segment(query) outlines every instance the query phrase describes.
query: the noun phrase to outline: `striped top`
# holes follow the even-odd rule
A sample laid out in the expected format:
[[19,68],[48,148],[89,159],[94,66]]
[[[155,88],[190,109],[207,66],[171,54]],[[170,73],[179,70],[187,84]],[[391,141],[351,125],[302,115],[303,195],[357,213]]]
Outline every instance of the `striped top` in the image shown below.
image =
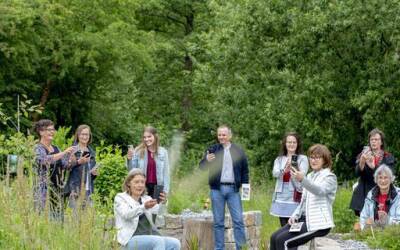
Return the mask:
[[335,198],[337,187],[337,178],[328,168],[315,172],[311,172],[301,183],[303,186],[303,194],[301,202],[291,217],[300,218],[301,214],[305,214],[307,227],[308,231],[313,231],[335,227],[334,226],[332,207]]

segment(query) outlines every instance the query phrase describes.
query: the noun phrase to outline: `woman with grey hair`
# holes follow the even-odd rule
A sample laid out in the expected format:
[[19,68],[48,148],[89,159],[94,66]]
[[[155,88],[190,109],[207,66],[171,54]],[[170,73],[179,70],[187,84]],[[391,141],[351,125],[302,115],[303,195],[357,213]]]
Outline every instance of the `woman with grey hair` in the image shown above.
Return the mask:
[[[160,234],[157,230],[152,219],[152,214],[157,214],[159,206],[157,200],[145,194],[146,185],[145,187],[146,179],[144,173],[139,168],[135,168],[130,171],[123,184],[123,192],[116,195],[114,203],[114,209],[115,221],[117,232],[117,241],[123,246],[122,249],[127,250],[145,249],[160,250],[180,250],[180,243],[178,239],[170,237],[162,236]],[[160,202],[165,202],[165,193],[160,193]]]
[[374,174],[376,170],[379,166],[384,164],[391,168],[394,172],[395,159],[393,155],[385,150],[385,137],[383,132],[376,128],[369,132],[368,137],[368,145],[364,146],[364,148],[357,158],[356,163],[356,174],[359,178],[358,180],[358,184],[354,189],[350,205],[350,208],[355,211],[356,216],[360,216],[360,212],[364,205],[364,201],[368,193],[375,185],[374,178]]
[[388,224],[397,224],[400,220],[400,194],[399,196],[400,189],[394,186],[393,184],[395,177],[390,167],[386,165],[382,165],[374,172],[374,180],[377,185],[370,190],[365,200],[364,206],[361,212],[360,217],[360,221],[361,229],[364,229],[366,225],[379,225],[383,227]]

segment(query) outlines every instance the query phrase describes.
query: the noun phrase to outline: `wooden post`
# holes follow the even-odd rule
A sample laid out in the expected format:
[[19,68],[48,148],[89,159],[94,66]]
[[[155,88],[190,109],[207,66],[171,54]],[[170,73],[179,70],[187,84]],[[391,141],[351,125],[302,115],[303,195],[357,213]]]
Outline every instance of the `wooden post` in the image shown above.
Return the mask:
[[10,162],[11,160],[9,155],[7,155],[7,159],[6,170],[6,186],[9,187],[10,169],[9,171],[10,166],[9,168]]
[[187,250],[214,250],[213,225],[213,221],[209,220],[201,219],[189,219],[184,222],[184,227],[182,243],[182,249]]

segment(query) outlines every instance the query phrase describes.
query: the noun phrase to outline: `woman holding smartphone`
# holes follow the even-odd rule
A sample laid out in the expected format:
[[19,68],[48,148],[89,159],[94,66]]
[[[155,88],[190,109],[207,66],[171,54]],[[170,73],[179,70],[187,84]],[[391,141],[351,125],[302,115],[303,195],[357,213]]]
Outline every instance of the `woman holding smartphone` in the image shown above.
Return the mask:
[[[136,168],[129,172],[123,184],[123,192],[116,195],[114,202],[114,210],[115,224],[117,231],[117,240],[124,250],[152,249],[155,250],[179,250],[181,247],[180,242],[177,238],[163,236],[160,234],[155,225],[153,219],[153,215],[157,215],[160,206],[155,199],[145,194],[145,184],[146,178],[144,174],[141,170]],[[165,202],[165,196],[163,192],[160,192],[160,202]]]
[[334,173],[331,172],[332,162],[331,154],[326,146],[319,144],[315,144],[308,150],[308,154],[312,171],[305,177],[304,173],[292,167],[291,174],[296,180],[302,184],[303,188],[303,195],[300,203],[289,219],[287,224],[272,234],[270,241],[270,250],[275,250],[294,249],[316,237],[321,237],[327,235],[334,224],[332,208],[336,193],[337,187],[337,179]]
[[63,197],[62,193],[63,179],[63,173],[68,164],[68,160],[75,149],[74,147],[70,147],[63,151],[62,151],[56,146],[52,144],[56,131],[54,127],[54,123],[50,120],[46,119],[42,119],[35,123],[34,128],[35,131],[39,137],[39,142],[35,146],[35,152],[36,156],[35,161],[35,168],[37,176],[36,182],[34,188],[34,196],[35,208],[41,212],[45,210],[47,202],[49,202],[50,217],[57,220],[62,220],[63,216]]
[[159,137],[157,131],[154,127],[148,126],[144,128],[143,133],[142,141],[140,145],[134,149],[128,149],[127,160],[128,158],[127,165],[128,170],[135,168],[140,168],[143,172],[146,177],[146,188],[149,196],[153,196],[155,192],[163,191],[166,195],[169,191],[169,161],[168,154],[167,150],[159,145],[160,144]]
[[[363,151],[358,155],[356,162],[356,175],[359,177],[357,186],[355,187],[351,201],[350,207],[358,217],[363,208],[365,199],[368,193],[376,184],[374,180],[374,174],[376,170],[380,165],[385,164],[395,173],[394,168],[395,160],[392,154],[388,152],[384,151],[385,147],[384,137],[384,133],[376,128],[369,132],[368,137],[368,145],[364,147]],[[356,230],[359,225],[355,225]]]
[[279,217],[281,227],[287,224],[289,218],[297,207],[300,201],[302,192],[302,185],[290,174],[291,167],[295,167],[305,175],[306,175],[309,167],[308,160],[306,156],[302,154],[302,147],[300,138],[298,134],[294,132],[290,132],[285,134],[282,140],[281,145],[280,155],[275,159],[273,169],[273,176],[277,179],[271,205],[270,214]]
[[79,197],[83,197],[82,201],[83,205],[87,203],[91,204],[90,196],[94,190],[94,180],[98,174],[96,163],[95,151],[93,149],[90,145],[92,140],[92,136],[90,128],[88,125],[80,125],[76,130],[74,140],[75,140],[74,145],[77,149],[76,153],[72,156],[70,160],[70,164],[68,168],[69,172],[69,177],[67,183],[65,187],[65,194],[69,196],[69,206],[74,209],[76,208],[76,204]]

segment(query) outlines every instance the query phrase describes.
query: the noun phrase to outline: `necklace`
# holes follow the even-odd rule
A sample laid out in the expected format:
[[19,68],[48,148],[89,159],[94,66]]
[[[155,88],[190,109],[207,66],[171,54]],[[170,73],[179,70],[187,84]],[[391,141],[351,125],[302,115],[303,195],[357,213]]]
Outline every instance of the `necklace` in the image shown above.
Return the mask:
[[48,145],[42,142],[39,143],[41,144],[46,148],[49,153],[53,152],[54,151],[52,146],[50,145],[52,144]]

